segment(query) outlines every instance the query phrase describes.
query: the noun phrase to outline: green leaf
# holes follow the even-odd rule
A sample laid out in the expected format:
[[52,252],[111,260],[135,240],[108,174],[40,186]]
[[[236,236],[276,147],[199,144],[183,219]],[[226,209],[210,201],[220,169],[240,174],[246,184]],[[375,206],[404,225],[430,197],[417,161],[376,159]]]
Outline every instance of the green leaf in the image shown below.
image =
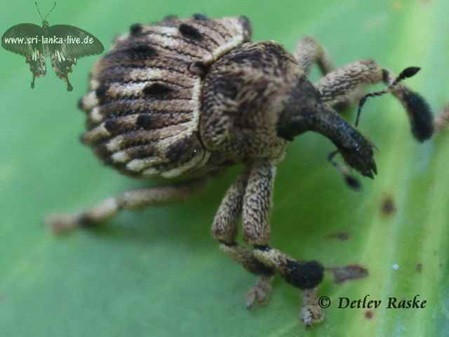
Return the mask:
[[[0,139],[2,158],[0,162],[0,335],[17,337],[210,336],[301,336],[307,333],[297,320],[300,300],[298,291],[276,278],[272,299],[268,306],[249,312],[244,307],[244,294],[256,279],[219,252],[210,234],[209,226],[226,188],[235,176],[236,168],[213,182],[207,191],[182,204],[137,212],[125,212],[98,231],[80,231],[66,237],[55,237],[42,226],[42,219],[47,213],[78,210],[125,190],[152,183],[133,181],[101,166],[88,149],[77,141],[83,129],[84,116],[76,108],[76,102],[85,91],[88,73],[96,57],[80,59],[71,76],[75,91],[67,93],[63,83],[49,72],[47,77],[37,79],[35,90],[30,90],[31,75],[22,58],[1,49],[0,77]],[[307,332],[308,336],[446,336],[449,330],[448,252],[449,182],[447,171],[449,145],[447,132],[424,144],[417,144],[411,136],[406,115],[392,97],[386,96],[367,102],[360,128],[379,148],[376,156],[380,175],[373,181],[364,180],[361,193],[351,192],[325,158],[333,146],[318,135],[306,135],[296,140],[278,169],[272,216],[273,237],[272,245],[300,259],[317,259],[327,266],[359,264],[369,269],[369,277],[337,286],[328,274],[319,292],[333,300],[324,322]],[[168,14],[187,16],[201,11],[213,17],[244,14],[252,19],[255,40],[278,40],[291,51],[301,36],[312,35],[322,42],[338,65],[365,58],[372,58],[397,73],[408,66],[421,66],[423,71],[406,83],[426,97],[436,113],[448,99],[449,57],[448,20],[449,2],[444,0],[414,1],[306,1],[196,0],[187,2],[173,1],[89,1],[59,2],[48,20],[52,24],[71,24],[87,30],[96,36],[108,47],[112,38],[133,23],[155,21]],[[9,2],[1,5],[0,15],[3,31],[20,22],[41,23],[32,3]],[[367,309],[338,309],[338,297],[360,299],[366,295],[385,302],[367,318]],[[425,309],[386,309],[387,297],[410,298],[417,294],[428,302]],[[396,211],[387,217],[380,209],[386,197],[392,199]],[[348,233],[349,239],[344,241],[329,237],[338,232]],[[42,12],[52,5],[40,3]]]

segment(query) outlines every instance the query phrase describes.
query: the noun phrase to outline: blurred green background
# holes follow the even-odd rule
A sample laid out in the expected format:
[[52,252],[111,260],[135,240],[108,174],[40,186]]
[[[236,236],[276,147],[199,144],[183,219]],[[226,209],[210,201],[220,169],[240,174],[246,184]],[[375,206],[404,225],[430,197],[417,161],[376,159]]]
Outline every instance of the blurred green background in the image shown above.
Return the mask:
[[[319,292],[335,302],[340,295],[356,299],[367,295],[385,302],[387,297],[410,298],[417,294],[428,301],[427,309],[387,310],[384,304],[367,318],[365,309],[339,309],[334,305],[327,309],[325,322],[307,332],[298,322],[299,296],[295,289],[276,279],[272,299],[268,306],[249,312],[244,307],[244,295],[255,279],[220,252],[209,233],[209,227],[223,194],[235,175],[235,168],[211,183],[207,191],[182,204],[139,212],[125,212],[110,222],[109,226],[93,232],[80,231],[66,237],[55,237],[43,227],[42,220],[47,213],[77,210],[128,189],[151,184],[126,178],[100,165],[89,149],[78,143],[78,136],[83,131],[84,116],[76,108],[76,101],[85,93],[88,73],[97,56],[81,59],[71,75],[74,91],[69,94],[50,68],[47,77],[38,79],[34,90],[30,89],[31,74],[23,58],[1,49],[0,54],[0,211],[0,336],[14,337],[213,336],[274,336],[449,336],[449,269],[448,258],[449,180],[448,176],[449,134],[442,134],[432,141],[419,145],[412,139],[406,115],[391,96],[370,100],[366,106],[360,129],[378,146],[377,159],[379,174],[374,181],[363,180],[364,188],[359,194],[348,190],[325,158],[333,146],[320,136],[310,134],[296,140],[278,171],[272,216],[273,245],[300,259],[318,259],[328,266],[359,263],[369,269],[369,277],[337,286],[328,274]],[[213,17],[245,14],[252,20],[255,40],[278,40],[291,51],[300,37],[310,34],[322,42],[339,66],[358,59],[371,57],[396,73],[408,66],[422,66],[422,72],[406,83],[426,97],[436,113],[449,99],[449,0],[355,0],[277,1],[223,0],[165,1],[59,1],[48,20],[51,24],[72,24],[93,33],[108,49],[114,36],[125,31],[131,23],[155,21],[168,14],[187,16],[197,12]],[[0,5],[1,31],[22,22],[41,23],[33,2],[5,0]],[[387,196],[394,200],[396,212],[388,217],[381,214],[381,203]],[[47,12],[53,1],[40,1],[41,12]],[[350,237],[343,241],[331,237],[342,231]]]

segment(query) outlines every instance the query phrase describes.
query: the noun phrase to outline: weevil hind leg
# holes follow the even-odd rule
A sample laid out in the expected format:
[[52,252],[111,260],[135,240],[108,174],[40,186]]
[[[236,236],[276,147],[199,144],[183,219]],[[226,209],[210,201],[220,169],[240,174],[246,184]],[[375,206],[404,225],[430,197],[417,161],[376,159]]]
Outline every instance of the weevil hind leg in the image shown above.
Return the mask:
[[245,304],[247,309],[251,309],[257,306],[264,305],[267,303],[271,295],[272,287],[272,283],[275,273],[274,269],[267,267],[258,261],[255,257],[251,249],[242,247],[236,244],[222,243],[219,248],[227,255],[242,265],[245,269],[253,274],[258,275],[255,284],[245,293]]
[[261,161],[253,164],[251,168],[243,200],[243,236],[245,241],[253,246],[253,255],[256,259],[261,269],[272,270],[278,273],[286,282],[303,291],[303,296],[305,305],[300,312],[300,319],[308,326],[320,322],[323,318],[323,314],[316,301],[316,289],[323,279],[324,273],[324,268],[318,261],[309,261],[305,262],[294,259],[281,251],[269,246],[270,232],[269,217],[275,173],[275,167],[269,162],[265,161]]
[[272,281],[274,277],[273,275],[266,276],[262,275],[259,275],[254,286],[247,292],[246,297],[246,307],[249,309],[253,308],[255,304],[259,305],[264,304],[267,302],[271,294],[272,288]]
[[[269,246],[270,234],[269,216],[275,173],[275,168],[270,162],[263,160],[252,164],[245,170],[228,190],[215,217],[212,229],[213,236],[221,243],[220,247],[229,256],[240,263],[244,268],[258,276],[256,283],[246,295],[247,308],[251,308],[256,304],[265,303],[268,299],[272,288],[271,283],[273,278],[276,273],[280,274],[288,283],[304,291],[304,300],[305,306],[300,313],[301,320],[307,325],[322,321],[323,315],[314,296],[316,288],[323,278],[324,268],[317,261],[300,262]],[[252,249],[242,247],[236,244],[238,221],[241,215],[243,222],[243,238],[248,244],[253,245]]]
[[122,210],[129,210],[140,209],[183,200],[204,187],[207,180],[205,177],[176,185],[158,186],[128,191],[116,197],[109,198],[89,209],[73,214],[56,214],[47,216],[45,220],[46,224],[51,228],[54,233],[59,234],[78,228],[88,228],[97,226],[104,223],[109,219],[115,216]]
[[265,304],[269,299],[272,289],[271,285],[274,274],[274,270],[265,266],[258,261],[254,256],[251,249],[239,246],[237,243],[238,223],[241,216],[244,195],[248,180],[249,171],[245,170],[228,189],[215,216],[211,231],[214,238],[220,242],[220,249],[227,255],[242,265],[248,271],[258,276],[255,285],[247,292],[245,300],[246,306],[249,310],[257,305]]

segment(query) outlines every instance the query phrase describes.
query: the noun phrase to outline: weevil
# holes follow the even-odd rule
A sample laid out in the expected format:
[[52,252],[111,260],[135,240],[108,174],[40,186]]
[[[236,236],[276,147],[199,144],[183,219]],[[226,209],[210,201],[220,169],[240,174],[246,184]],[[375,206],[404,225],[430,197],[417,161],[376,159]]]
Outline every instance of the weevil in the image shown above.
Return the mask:
[[[103,222],[123,210],[137,209],[182,199],[201,188],[209,177],[233,165],[241,164],[243,169],[226,192],[213,221],[211,232],[223,251],[259,278],[245,297],[248,307],[267,301],[275,273],[303,292],[304,303],[299,317],[308,327],[324,318],[316,300],[318,285],[323,281],[324,267],[320,262],[298,260],[270,246],[270,211],[276,167],[283,158],[287,147],[295,138],[309,131],[319,133],[331,141],[348,166],[364,176],[373,178],[376,173],[373,144],[340,116],[341,109],[359,99],[362,88],[368,84],[386,83],[386,90],[365,95],[360,102],[360,108],[368,97],[389,92],[401,102],[410,117],[413,134],[420,142],[430,138],[433,131],[432,114],[428,105],[422,97],[402,84],[402,80],[415,74],[419,68],[409,67],[396,76],[372,60],[357,61],[336,69],[324,49],[314,38],[306,37],[300,41],[293,54],[276,42],[251,42],[251,23],[245,16],[214,19],[198,14],[183,20],[172,15],[155,24],[132,24],[128,33],[118,37],[110,51],[94,65],[89,85],[89,92],[79,101],[79,106],[86,114],[87,120],[82,139],[104,163],[131,177],[165,179],[167,183],[155,187],[133,190],[107,200],[92,208],[76,214],[49,216],[48,223],[58,232],[79,227],[91,227]],[[324,75],[313,85],[307,78],[312,65],[317,65]],[[244,246],[236,242],[240,219],[242,223]],[[354,186],[356,181],[352,178],[347,182]]]

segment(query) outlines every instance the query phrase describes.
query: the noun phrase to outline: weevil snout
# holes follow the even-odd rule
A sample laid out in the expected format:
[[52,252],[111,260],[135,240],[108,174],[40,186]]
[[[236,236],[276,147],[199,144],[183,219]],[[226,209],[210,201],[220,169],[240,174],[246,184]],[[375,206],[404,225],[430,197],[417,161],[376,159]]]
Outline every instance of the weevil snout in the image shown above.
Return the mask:
[[373,156],[374,145],[369,141],[358,131],[348,123],[328,105],[323,103],[317,90],[307,79],[299,78],[290,95],[284,110],[280,116],[277,127],[278,136],[290,140],[299,135],[307,131],[313,131],[321,134],[333,142],[337,147],[347,164],[365,176],[373,178],[377,171],[376,165]]
[[325,136],[335,144],[347,164],[364,176],[373,178],[377,171],[376,165],[374,159],[374,145],[368,140],[356,129],[348,123],[328,105],[319,103],[317,112],[314,116],[311,126],[311,130],[319,133]]
[[347,131],[347,136],[349,140],[345,145],[339,147],[339,151],[347,164],[364,176],[368,177],[373,179],[375,174],[377,174],[377,169],[376,164],[374,158],[374,145],[368,140],[364,137],[355,129],[350,129],[352,130]]
[[288,140],[292,140],[297,136],[307,131],[314,130],[314,126],[316,123],[317,117],[321,104],[319,94],[316,88],[305,78],[299,77],[292,89],[287,99],[285,107],[278,120],[277,129],[278,136]]

